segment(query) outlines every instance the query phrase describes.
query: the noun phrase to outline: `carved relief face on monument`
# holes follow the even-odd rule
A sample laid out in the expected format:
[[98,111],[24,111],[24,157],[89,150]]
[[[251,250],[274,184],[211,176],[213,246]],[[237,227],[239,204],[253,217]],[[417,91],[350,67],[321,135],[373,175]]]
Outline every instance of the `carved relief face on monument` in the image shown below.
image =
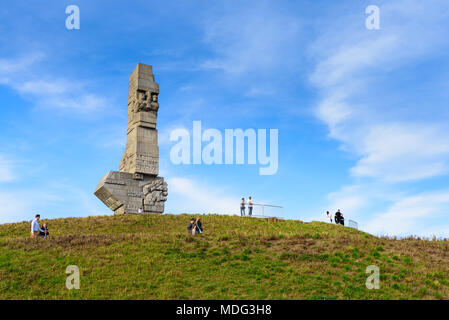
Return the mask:
[[159,108],[158,99],[158,95],[156,93],[152,93],[151,96],[151,109],[152,111],[156,111],[157,112]]
[[137,90],[137,112],[146,111],[150,111],[150,105],[148,99],[149,96],[147,91],[141,90]]
[[136,100],[134,103],[135,105],[134,112],[144,112],[155,111],[157,112],[159,108],[158,99],[158,94],[156,93],[139,89],[137,90],[136,91]]

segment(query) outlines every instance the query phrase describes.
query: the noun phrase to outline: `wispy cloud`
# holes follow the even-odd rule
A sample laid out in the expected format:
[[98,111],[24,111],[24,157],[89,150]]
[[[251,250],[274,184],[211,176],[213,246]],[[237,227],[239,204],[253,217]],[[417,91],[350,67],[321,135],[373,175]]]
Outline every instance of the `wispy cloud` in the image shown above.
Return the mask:
[[[335,47],[328,47],[326,39],[319,39],[313,48],[313,52],[320,52],[321,58],[317,60],[317,66],[310,79],[321,90],[323,98],[316,111],[316,115],[328,125],[330,130],[330,137],[340,140],[344,149],[355,153],[361,159],[351,171],[355,177],[380,177],[386,180],[401,181],[425,178],[446,173],[449,159],[449,138],[447,122],[436,116],[444,111],[438,106],[416,104],[405,96],[401,104],[391,106],[396,97],[388,89],[391,81],[392,71],[412,67],[426,57],[428,59],[449,47],[440,37],[448,38],[449,32],[445,34],[438,32],[430,37],[429,30],[439,30],[438,26],[444,18],[449,18],[449,14],[440,13],[447,4],[435,1],[424,4],[417,1],[408,1],[385,6],[381,8],[384,29],[389,31],[371,31],[364,29],[361,24],[354,25],[352,30],[343,30],[350,33],[350,38],[338,30],[325,36],[342,39],[342,44]],[[425,108],[435,116],[436,121],[430,122],[421,121],[419,117],[421,109]],[[422,8],[423,12],[416,16],[417,8]],[[384,95],[380,96],[377,93],[380,89]],[[401,112],[406,108],[408,112]]]
[[44,53],[37,52],[23,57],[5,58],[0,58],[0,84],[8,86],[13,89],[26,99],[33,102],[34,105],[39,108],[52,108],[81,113],[91,113],[106,108],[110,102],[108,99],[101,95],[91,92],[88,87],[87,81],[71,79],[65,79],[62,75],[44,74],[37,70],[38,65],[43,63],[46,57]]
[[44,58],[44,54],[40,53],[34,53],[32,54],[23,56],[12,59],[0,58],[0,82],[6,84],[10,82],[10,78],[14,76],[14,73],[21,72],[28,69],[35,63],[40,61]]
[[[268,3],[260,3],[249,8],[242,7],[241,10],[208,20],[205,26],[205,42],[211,46],[212,50],[216,53],[215,57],[204,62],[202,67],[208,69],[219,69],[229,74],[234,75],[251,72],[265,72],[285,63],[288,55],[291,59],[293,55],[292,48],[297,44],[291,40],[299,37],[300,24],[297,18],[280,13],[272,7],[267,7]],[[279,55],[286,58],[279,60]]]
[[[406,235],[414,232],[415,230],[418,235],[423,234],[430,236],[447,236],[444,230],[449,230],[449,223],[446,222],[449,215],[449,190],[438,191],[440,192],[428,193],[424,193],[403,198],[394,203],[389,209],[382,213],[377,214],[366,226],[366,231],[378,234],[391,235]],[[422,226],[427,226],[433,221],[440,220],[439,227],[432,230],[423,230]]]
[[[365,183],[341,186],[340,189],[328,195],[329,204],[321,211],[329,210],[333,213],[338,209],[342,210],[347,220],[352,219],[358,222],[360,228],[364,231],[379,235],[398,236],[418,235],[427,237],[436,236],[447,236],[446,230],[449,230],[449,223],[445,223],[449,215],[449,190],[430,191],[414,194],[398,188],[393,184],[386,184],[381,182]],[[320,220],[325,220],[325,215],[321,214]]]
[[[309,49],[317,66],[309,79],[319,90],[322,98],[314,114],[329,127],[329,137],[340,141],[342,149],[355,155],[358,159],[349,172],[353,177],[359,179],[370,178],[371,182],[362,180],[357,184],[365,190],[367,183],[376,183],[376,188],[391,190],[396,183],[411,182],[446,175],[449,168],[449,128],[445,111],[439,103],[434,105],[415,98],[414,90],[422,90],[419,79],[402,87],[397,85],[407,72],[422,73],[420,65],[442,55],[448,48],[449,29],[440,27],[446,25],[449,18],[449,4],[444,1],[395,1],[381,6],[381,30],[366,30],[362,22],[365,16],[352,13],[344,16],[346,24],[339,20],[334,24],[329,24],[329,28]],[[417,232],[419,214],[412,213],[425,212],[429,217],[438,211],[431,201],[444,199],[445,193],[437,192],[425,196],[402,194],[402,198],[394,200],[383,198],[393,203],[386,213],[376,215],[375,223],[370,224],[370,231],[380,232],[384,224],[388,224],[385,230],[392,232]],[[331,200],[345,206],[351,210],[363,207],[375,198],[368,193],[362,192],[355,186],[331,195]],[[426,97],[439,96],[441,76],[426,77]],[[406,217],[404,208],[418,198],[419,208]],[[432,120],[421,117],[424,109],[432,116]],[[335,195],[342,196],[346,198],[336,201]]]
[[238,201],[239,197],[230,195],[228,191],[223,188],[218,187],[204,181],[182,177],[173,177],[168,179],[169,189],[170,194],[168,199],[166,212],[173,210],[177,213],[185,212],[188,213],[208,213],[231,214],[236,214],[238,210]]
[[395,182],[417,180],[447,174],[449,167],[449,136],[446,129],[433,124],[427,123],[412,124],[412,123],[393,123],[389,124],[382,124],[372,125],[366,129],[365,135],[361,147],[362,158],[357,163],[351,170],[352,175],[359,177],[371,177],[380,178],[386,181]]

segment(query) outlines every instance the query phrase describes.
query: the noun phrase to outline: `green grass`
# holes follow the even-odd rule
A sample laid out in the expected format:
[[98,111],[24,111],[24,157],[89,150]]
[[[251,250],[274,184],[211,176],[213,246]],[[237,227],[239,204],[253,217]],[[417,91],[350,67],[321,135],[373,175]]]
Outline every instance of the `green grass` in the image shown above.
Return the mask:
[[[281,221],[213,215],[202,216],[206,234],[193,237],[186,236],[186,226],[190,216],[180,215],[131,215],[48,220],[52,237],[48,239],[29,239],[29,223],[6,224],[0,226],[0,299],[381,299],[449,299],[449,242],[414,239],[395,240],[375,237],[353,229],[325,223],[303,223],[299,221]],[[81,290],[67,290],[65,269],[68,265],[77,265],[81,272]],[[368,265],[377,265],[380,269],[380,290],[368,290],[364,284],[368,276],[365,272]]]

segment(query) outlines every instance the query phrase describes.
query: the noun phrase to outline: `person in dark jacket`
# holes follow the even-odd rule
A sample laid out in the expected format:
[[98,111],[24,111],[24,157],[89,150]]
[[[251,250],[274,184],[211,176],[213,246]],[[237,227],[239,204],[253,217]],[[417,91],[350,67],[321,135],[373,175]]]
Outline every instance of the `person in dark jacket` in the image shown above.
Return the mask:
[[49,234],[48,228],[46,223],[44,223],[42,229],[43,230],[39,232],[39,236],[42,237],[46,238]]
[[335,222],[336,224],[340,224],[344,226],[344,217],[340,210],[340,209],[335,213],[334,217],[335,215]]
[[203,232],[202,222],[200,217],[198,217],[196,221],[196,233],[200,234],[204,233]]
[[342,213],[341,212],[340,220],[340,224],[344,226],[345,225],[344,222],[344,217]]

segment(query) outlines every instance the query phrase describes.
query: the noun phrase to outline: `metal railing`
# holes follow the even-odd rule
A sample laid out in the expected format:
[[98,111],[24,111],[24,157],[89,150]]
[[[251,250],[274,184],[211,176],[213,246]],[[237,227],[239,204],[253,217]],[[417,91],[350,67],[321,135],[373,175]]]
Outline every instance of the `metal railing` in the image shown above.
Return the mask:
[[353,228],[358,229],[358,223],[356,221],[352,220],[348,220],[348,227],[349,227]]
[[[273,205],[261,204],[254,203],[253,208],[252,217],[263,218],[279,218],[283,219],[284,217],[284,207],[280,206]],[[248,216],[249,212],[248,206],[247,205],[246,216]]]

